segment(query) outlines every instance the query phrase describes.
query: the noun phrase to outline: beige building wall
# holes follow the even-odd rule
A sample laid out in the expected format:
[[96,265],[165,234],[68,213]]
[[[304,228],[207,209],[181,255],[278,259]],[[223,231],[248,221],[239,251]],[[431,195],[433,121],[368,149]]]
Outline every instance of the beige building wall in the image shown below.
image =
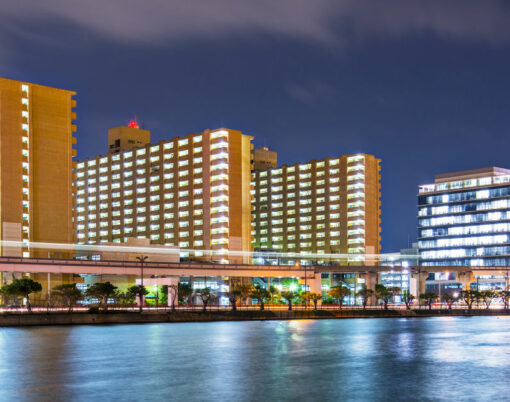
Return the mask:
[[260,147],[253,150],[253,170],[264,170],[270,168],[277,168],[277,152],[269,150],[267,147]]
[[23,242],[22,256],[65,256],[57,250],[40,250],[30,247],[30,242],[73,243],[72,202],[72,159],[75,154],[73,147],[76,141],[72,134],[76,129],[73,121],[76,117],[74,112],[75,102],[72,98],[75,92],[7,79],[0,77],[0,226],[2,240],[6,229],[10,238],[17,237],[12,233],[14,225],[18,225],[21,231],[20,236]]
[[[72,254],[56,247],[42,249],[34,247],[34,243],[74,243],[72,218],[73,214],[73,180],[72,176],[75,139],[72,134],[77,130],[72,121],[77,118],[73,110],[77,103],[73,98],[76,92],[3,78],[0,78],[0,240],[13,242],[2,245],[0,249],[2,256],[44,257],[68,257]],[[46,298],[48,290],[48,278],[50,287],[75,280],[72,275],[35,275],[30,276],[43,285],[43,290],[36,298]],[[12,279],[12,275],[6,274],[4,278],[0,278],[1,282]]]
[[278,168],[253,172],[253,233],[255,237],[253,244],[256,249],[279,251],[285,253],[305,253],[315,255],[307,258],[321,262],[329,261],[328,254],[346,254],[352,257],[342,259],[343,263],[358,263],[366,261],[365,254],[380,254],[380,160],[371,155],[357,154],[282,166]]

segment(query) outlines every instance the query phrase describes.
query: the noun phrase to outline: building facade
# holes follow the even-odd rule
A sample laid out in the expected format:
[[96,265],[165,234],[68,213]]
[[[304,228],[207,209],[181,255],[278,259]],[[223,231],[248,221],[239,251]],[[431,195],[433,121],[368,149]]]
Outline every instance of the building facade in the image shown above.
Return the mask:
[[419,186],[418,199],[418,230],[421,265],[432,266],[436,265],[495,266],[510,266],[510,170],[492,167],[488,168],[437,175],[433,184]]
[[277,152],[269,150],[269,148],[265,147],[260,147],[253,150],[253,170],[257,171],[260,170],[265,170],[271,168],[277,168]]
[[73,111],[77,101],[72,99],[76,92],[7,79],[0,77],[0,239],[14,242],[1,247],[1,255],[32,257],[58,257],[67,255],[57,249],[35,248],[33,243],[73,243],[72,157],[76,155],[73,145],[77,142],[73,135],[76,130],[73,120],[77,117]]
[[79,244],[96,244],[104,242],[124,243],[129,237],[146,237],[154,244],[165,244],[181,247],[181,257],[197,258],[225,262],[249,262],[251,247],[251,206],[250,201],[251,137],[235,130],[218,129],[171,139],[154,144],[146,144],[140,147],[83,160],[76,165],[76,233]]
[[[313,259],[319,263],[326,263],[332,259],[327,254],[347,254],[352,257],[343,259],[343,263],[355,263],[366,262],[365,254],[378,254],[380,250],[380,160],[371,155],[357,154],[324,159],[256,171],[252,173],[253,189],[253,230],[255,250],[300,254],[316,255]],[[292,257],[291,262],[297,259]]]

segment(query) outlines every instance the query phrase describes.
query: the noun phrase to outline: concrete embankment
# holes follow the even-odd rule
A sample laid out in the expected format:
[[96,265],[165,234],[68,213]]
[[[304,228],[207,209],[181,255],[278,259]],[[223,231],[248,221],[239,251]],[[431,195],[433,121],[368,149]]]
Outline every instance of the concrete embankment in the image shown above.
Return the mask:
[[224,311],[192,312],[186,311],[170,312],[155,312],[147,311],[142,313],[113,311],[104,313],[89,313],[85,312],[67,313],[42,313],[26,314],[8,313],[0,314],[0,327],[13,327],[51,325],[84,325],[107,324],[146,323],[181,322],[239,321],[270,320],[313,319],[360,318],[391,318],[414,317],[461,316],[504,315],[510,315],[510,311],[498,310],[472,310],[455,309],[451,310],[349,310],[335,311],[331,310],[263,311]]

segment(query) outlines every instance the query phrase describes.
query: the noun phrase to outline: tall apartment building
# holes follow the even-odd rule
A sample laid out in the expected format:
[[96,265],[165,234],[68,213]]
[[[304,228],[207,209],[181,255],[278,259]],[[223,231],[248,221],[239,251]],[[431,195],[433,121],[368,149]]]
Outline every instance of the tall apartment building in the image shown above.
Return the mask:
[[111,153],[80,161],[76,170],[76,225],[78,242],[90,244],[105,242],[124,242],[130,237],[147,237],[153,243],[179,246],[183,257],[200,258],[224,262],[249,262],[249,256],[242,253],[251,251],[251,206],[250,201],[251,137],[239,131],[227,129],[217,129],[175,138],[155,144],[146,144],[138,148]]
[[418,231],[421,265],[509,266],[510,264],[510,170],[494,167],[480,169],[436,175],[434,183],[420,186],[418,197]]
[[72,201],[72,174],[75,138],[71,134],[77,130],[73,122],[76,116],[72,109],[76,106],[76,101],[72,99],[76,92],[8,79],[0,78],[0,239],[21,243],[1,246],[1,255],[31,257],[66,256],[56,248],[52,250],[35,248],[30,245],[34,242],[57,243],[73,243]]
[[329,258],[320,259],[320,254],[350,254],[354,257],[347,260],[354,263],[365,261],[364,254],[378,254],[380,250],[380,160],[371,155],[357,154],[293,164],[260,171],[254,171],[252,175],[253,187],[253,221],[254,247],[259,250],[271,250],[289,253],[318,254],[316,261],[328,262]]

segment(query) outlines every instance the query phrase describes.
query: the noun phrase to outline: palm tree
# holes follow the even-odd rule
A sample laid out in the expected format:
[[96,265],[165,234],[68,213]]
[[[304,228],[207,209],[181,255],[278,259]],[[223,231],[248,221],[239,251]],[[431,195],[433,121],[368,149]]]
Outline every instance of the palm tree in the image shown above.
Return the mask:
[[30,314],[32,311],[29,297],[31,293],[39,292],[42,290],[42,286],[40,283],[33,280],[29,278],[24,278],[20,279],[14,279],[12,283],[8,285],[6,285],[8,290],[6,290],[12,294],[23,296],[26,300],[26,304],[27,310]]
[[288,310],[291,311],[292,309],[292,302],[296,295],[296,293],[292,291],[283,291],[285,292],[281,292],[281,296],[288,302]]
[[250,297],[251,297],[258,300],[260,305],[260,311],[264,310],[264,304],[266,299],[269,299],[270,295],[270,292],[259,285],[256,285],[252,291],[250,295]]
[[133,298],[138,297],[139,301],[139,311],[142,312],[143,310],[144,300],[144,296],[148,295],[149,293],[145,286],[141,285],[134,285],[130,287],[129,287],[127,291],[127,294]]
[[83,296],[81,291],[77,288],[75,283],[70,284],[61,284],[53,288],[53,289],[58,296],[65,300],[66,304],[68,307],[68,313],[72,312],[73,305]]
[[351,294],[350,289],[347,288],[342,285],[337,286],[333,287],[328,291],[328,295],[339,300],[339,309],[341,309],[343,305],[343,299]]
[[366,309],[367,304],[371,297],[373,296],[374,292],[372,289],[368,289],[364,284],[361,289],[355,294],[356,297],[360,297],[362,299],[362,303],[363,309]]
[[420,294],[420,299],[424,300],[426,304],[429,308],[429,310],[431,310],[433,302],[438,298],[438,295],[436,293],[432,292],[426,292],[422,294]]
[[104,304],[104,310],[107,311],[108,307],[108,299],[115,296],[116,291],[117,287],[108,281],[103,283],[99,282],[92,285],[86,290],[85,294],[89,297],[97,298],[100,300],[100,304]]
[[215,300],[216,296],[212,289],[208,287],[205,288],[196,290],[195,293],[201,300],[203,305],[203,311],[205,312],[207,309],[207,305],[211,302]]

